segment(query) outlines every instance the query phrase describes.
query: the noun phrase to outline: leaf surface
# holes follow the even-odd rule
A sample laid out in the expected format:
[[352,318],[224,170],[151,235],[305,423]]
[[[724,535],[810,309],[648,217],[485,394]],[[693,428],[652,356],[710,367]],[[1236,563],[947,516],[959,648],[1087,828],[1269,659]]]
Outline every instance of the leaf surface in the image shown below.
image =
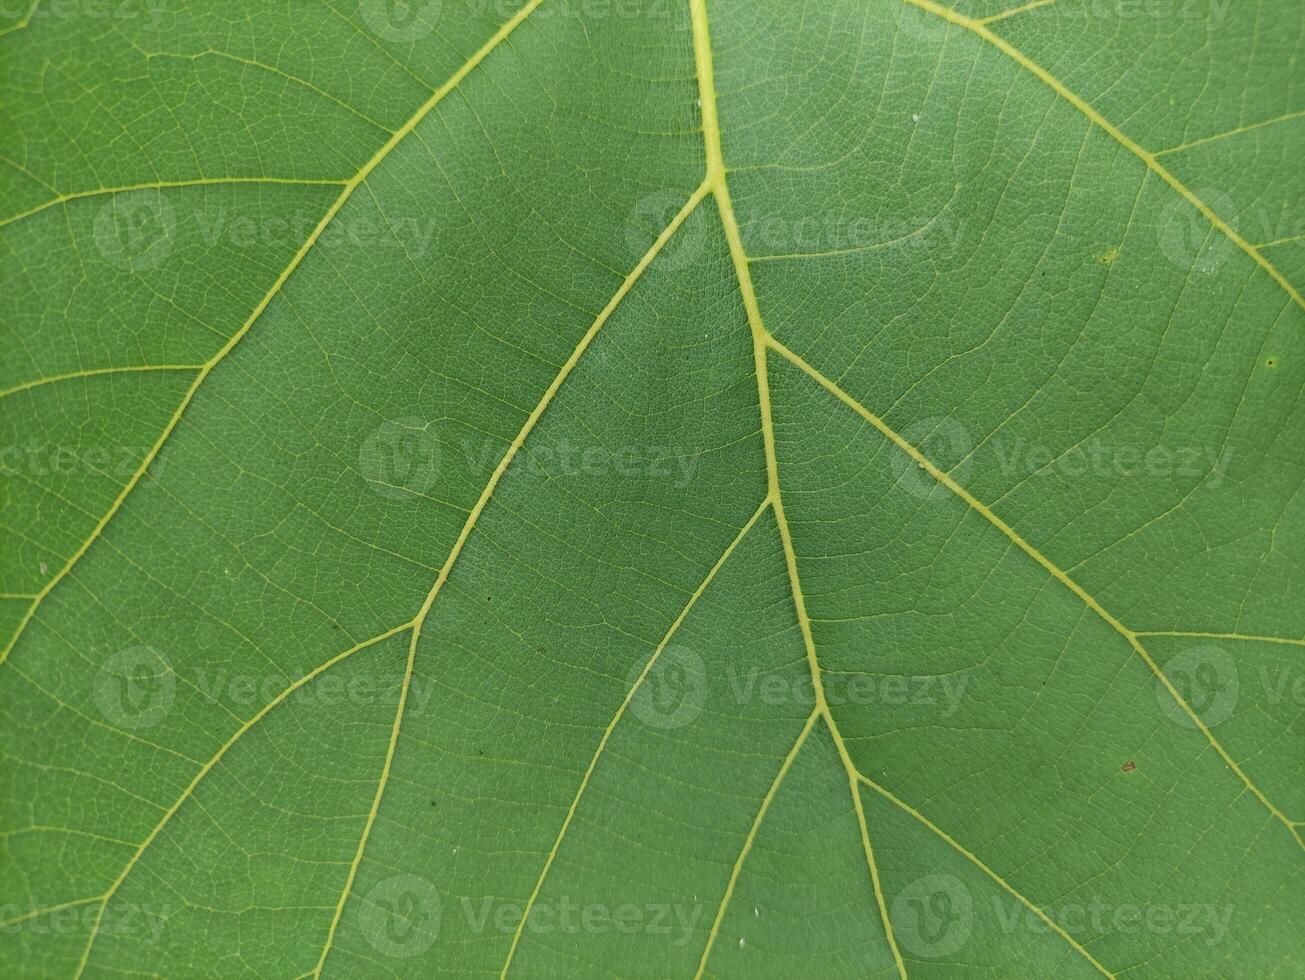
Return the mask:
[[38,2],[0,21],[3,508],[0,569],[0,964],[12,975],[1289,976],[1299,972],[1305,617],[1305,184],[1305,35],[1297,2],[901,0],[454,3],[355,2],[83,6]]

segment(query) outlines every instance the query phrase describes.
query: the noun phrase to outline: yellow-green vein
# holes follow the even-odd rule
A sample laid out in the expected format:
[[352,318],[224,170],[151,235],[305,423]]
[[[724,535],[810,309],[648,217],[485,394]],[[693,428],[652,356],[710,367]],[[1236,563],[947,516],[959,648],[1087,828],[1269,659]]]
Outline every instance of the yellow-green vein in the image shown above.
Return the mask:
[[0,391],[0,398],[27,391],[50,384],[73,380],[120,374],[160,372],[181,372],[202,370],[202,365],[137,365],[133,366],[107,367],[77,371],[30,380]]
[[106,907],[145,852],[185,802],[192,797],[196,788],[239,740],[274,708],[285,701],[289,696],[332,667],[362,650],[412,628],[412,621],[395,627],[339,653],[289,685],[257,712],[238,727],[216,752],[197,772],[182,792],[136,849],[122,870],[102,896],[65,903],[57,908],[100,901],[100,905],[94,920],[74,977],[80,977],[86,967]]
[[906,979],[906,969],[897,946],[879,878],[868,830],[855,784],[855,774],[828,706],[811,626],[800,581],[796,557],[784,507],[778,468],[768,374],[766,343],[769,335],[760,311],[727,180],[718,111],[710,33],[705,0],[691,0],[691,15],[707,162],[706,178],[718,207],[751,332],[769,492],[780,535],[795,612],[802,635],[816,702],[816,713],[823,714],[838,746],[852,793],[875,900],[888,943],[900,975]]
[[342,191],[322,217],[286,267],[280,274],[243,324],[200,370],[147,454],[86,539],[57,573],[50,578],[20,620],[13,634],[0,653],[0,664],[6,660],[44,599],[71,570],[100,535],[142,478],[179,422],[203,382],[249,331],[312,249],[325,230],[354,192],[389,154],[446,96],[541,4],[543,0],[530,0],[509,20],[424,102],[407,122],[390,137],[358,172],[344,184]]
[[110,195],[140,191],[236,185],[346,186],[347,181],[342,179],[306,179],[263,177],[227,177],[223,178],[199,178],[168,181],[157,181],[106,188],[97,188],[60,194],[36,206],[0,219],[0,227],[13,223],[63,203],[99,196]]
[[695,191],[626,278],[587,331],[548,387],[497,465],[469,515],[415,618],[400,695],[382,770],[368,816],[332,919],[321,955],[314,971],[319,976],[331,948],[338,925],[355,880],[387,785],[400,732],[422,627],[460,554],[501,479],[565,381],[609,318],[665,245],[707,194],[705,183]]
[[500,976],[506,978],[530,914],[594,771],[613,732],[638,691],[654,667],[668,644],[699,599],[771,502],[767,497],[759,506],[744,526],[732,540],[676,617],[630,688],[605,729],[578,787],[517,924]]
[[1100,972],[1109,978],[1114,976],[1077,941],[1039,907],[1023,895],[973,853],[958,842],[921,813],[901,800],[889,791],[858,771],[857,779],[918,821],[956,850],[987,875],[1003,889],[1023,904],[1092,964]]
[[1001,532],[1053,577],[1073,593],[1127,641],[1224,761],[1258,800],[1285,825],[1299,845],[1305,846],[1296,824],[1272,803],[1233,759],[1156,663],[1139,640],[1139,634],[1131,630],[1110,613],[1063,570],[945,472],[939,469],[914,446],[840,387],[776,339],[770,336],[767,344],[859,415],[909,456],[936,480],[944,485]]
[[1052,74],[998,34],[988,28],[983,21],[972,19],[932,0],[901,0],[931,13],[947,21],[972,32],[1005,54],[1042,81],[1135,156],[1184,198],[1218,230],[1232,241],[1272,277],[1298,307],[1305,311],[1305,299],[1280,270],[1253,245],[1246,240],[1207,204],[1160,163],[1155,153],[1148,151],[1125,134]]
[[747,857],[755,841],[759,829],[782,783],[820,715],[819,708],[813,708],[798,736],[784,758],[773,780],[763,798],[734,863],[710,930],[693,979],[698,980],[702,977],[738,880]]

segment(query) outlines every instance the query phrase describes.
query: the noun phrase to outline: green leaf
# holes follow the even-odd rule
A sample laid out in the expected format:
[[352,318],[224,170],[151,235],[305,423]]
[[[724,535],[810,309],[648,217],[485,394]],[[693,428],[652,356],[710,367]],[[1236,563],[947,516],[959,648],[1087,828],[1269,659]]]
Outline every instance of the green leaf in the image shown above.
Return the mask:
[[253,4],[41,0],[0,14],[0,262],[3,515],[0,519],[0,969],[12,976],[1287,976],[1299,974],[1305,685],[1305,300],[1305,21],[1295,0],[823,0],[529,0],[299,0]]

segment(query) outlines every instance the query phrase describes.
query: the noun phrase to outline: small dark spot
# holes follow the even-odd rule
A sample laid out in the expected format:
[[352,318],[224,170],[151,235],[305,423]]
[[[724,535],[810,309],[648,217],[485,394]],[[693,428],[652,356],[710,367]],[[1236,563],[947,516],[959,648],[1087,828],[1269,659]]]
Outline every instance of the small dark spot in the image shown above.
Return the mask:
[[1126,772],[1130,772],[1134,771],[1137,767],[1135,761],[1129,759],[1123,766],[1121,771]]
[[435,800],[431,800],[430,802],[430,806],[437,806],[437,801]]
[[1266,366],[1271,369],[1276,367],[1278,362],[1276,358],[1270,357],[1265,361]]
[[492,602],[492,596],[486,596],[485,600],[487,603]]

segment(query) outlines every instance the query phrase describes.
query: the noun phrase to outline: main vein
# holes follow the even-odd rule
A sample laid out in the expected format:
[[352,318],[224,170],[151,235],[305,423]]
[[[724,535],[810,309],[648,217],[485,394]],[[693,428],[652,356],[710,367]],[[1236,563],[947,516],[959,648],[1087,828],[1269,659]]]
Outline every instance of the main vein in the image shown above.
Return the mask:
[[[691,0],[692,27],[707,161],[706,180],[717,204],[751,331],[769,491],[782,544],[794,606],[806,652],[816,703],[813,716],[822,715],[839,751],[847,775],[872,888],[887,941],[900,976],[906,980],[906,968],[896,942],[875,859],[853,766],[828,704],[786,514],[779,476],[767,366],[767,331],[758,304],[727,181],[717,103],[706,0]],[[707,944],[709,950],[732,890],[727,892]],[[786,763],[772,792],[787,769]],[[764,816],[765,805],[757,820]]]
[[[929,473],[977,510],[1122,635],[1204,734],[1218,754],[1268,810],[1301,842],[1298,826],[1275,807],[1253,783],[1217,740],[1151,657],[1138,638],[1067,575],[888,426],[774,338],[766,328],[756,296],[727,181],[717,103],[706,0],[691,0],[695,53],[707,157],[707,182],[719,209],[752,335],[769,487],[787,565],[794,604],[806,650],[817,702],[812,717],[824,717],[848,777],[872,884],[888,943],[901,976],[906,977],[905,965],[898,950],[879,877],[858,785],[864,782],[916,818],[966,856],[1004,888],[1046,920],[1045,913],[925,817],[864,776],[855,766],[825,697],[817,653],[803,594],[779,477],[767,367],[767,351],[775,350],[840,398],[924,467]],[[981,24],[927,0],[905,0],[973,31],[1043,80],[1138,157],[1275,278],[1298,306],[1305,307],[1298,292],[1269,261],[1155,159],[1047,72]],[[748,847],[738,860],[699,969],[700,975]],[[1103,974],[1111,975],[1084,947],[1061,929],[1054,930]],[[756,819],[759,823],[792,758],[783,766]]]
[[[698,969],[701,974],[748,851],[768,807],[817,718],[824,718],[848,775],[870,876],[889,946],[902,977],[907,976],[887,912],[858,785],[863,782],[930,828],[1043,918],[1043,913],[927,818],[860,773],[853,762],[827,702],[780,486],[767,368],[767,351],[779,353],[848,405],[1006,535],[1125,637],[1252,793],[1301,841],[1297,825],[1271,804],[1219,744],[1137,639],[1147,635],[1217,636],[1232,639],[1232,634],[1148,633],[1130,631],[1054,564],[884,423],[771,335],[764,325],[730,195],[722,149],[705,0],[690,0],[707,157],[707,176],[626,279],[580,341],[503,456],[476,503],[415,618],[335,656],[288,687],[240,727],[202,768],[142,843],[105,894],[65,905],[99,902],[99,909],[76,973],[79,977],[86,965],[106,906],[148,847],[198,785],[242,735],[293,692],[335,664],[383,639],[411,630],[407,662],[382,773],[314,975],[320,974],[359,868],[391,770],[423,624],[495,488],[561,386],[606,321],[673,234],[709,193],[717,203],[751,330],[769,488],[769,495],[708,575],[650,659],[602,737],[526,906],[535,901],[594,767],[616,723],[674,630],[767,505],[774,509],[816,696],[816,705],[766,795],[734,867]],[[3,663],[42,601],[88,550],[146,471],[181,418],[200,385],[252,327],[351,196],[381,162],[461,80],[543,2],[530,0],[396,131],[354,177],[343,183],[343,190],[240,329],[203,365],[153,447],[86,541],[34,599],[0,657]],[[1144,150],[1028,57],[978,22],[929,0],[904,0],[978,34],[1043,80],[1155,171],[1260,265],[1305,309],[1305,301],[1275,266]],[[1105,974],[1106,970],[1068,934],[1050,925]],[[523,914],[502,971],[505,976],[522,934]],[[112,189],[65,196],[42,207],[94,193],[113,193]],[[1253,637],[1243,638],[1292,643],[1300,641]]]

